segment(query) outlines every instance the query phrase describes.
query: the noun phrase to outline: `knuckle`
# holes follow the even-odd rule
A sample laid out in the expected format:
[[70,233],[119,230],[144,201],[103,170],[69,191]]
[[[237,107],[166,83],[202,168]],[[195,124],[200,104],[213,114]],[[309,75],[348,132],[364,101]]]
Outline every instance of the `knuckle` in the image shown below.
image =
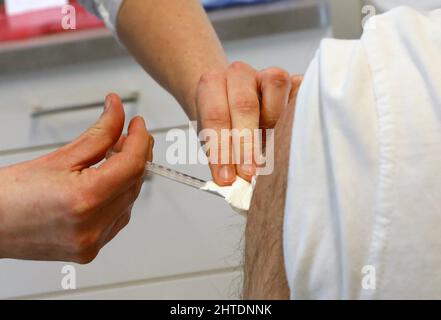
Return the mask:
[[230,70],[240,71],[247,70],[251,68],[249,64],[246,63],[241,61],[236,61],[232,63],[231,64],[229,67]]
[[229,127],[230,123],[229,114],[227,114],[222,106],[213,105],[210,109],[210,111],[205,114],[202,118],[202,129],[207,128],[216,128],[221,127],[221,128],[225,127],[225,128]]
[[270,110],[267,109],[262,112],[261,117],[260,127],[263,129],[271,129],[275,127],[281,116],[283,109],[280,109]]
[[89,263],[93,262],[98,255],[99,252],[97,251],[91,251],[93,252],[86,253],[79,255],[75,256],[74,261],[75,262],[82,265],[91,264]]
[[115,143],[115,138],[112,132],[117,132],[118,128],[116,124],[108,124],[105,126],[100,122],[102,121],[99,121],[96,123],[86,131],[86,135],[93,139],[99,139],[102,144],[105,145],[114,145]]
[[279,119],[280,118],[274,115],[270,115],[272,116],[267,115],[262,121],[261,126],[262,128],[267,129],[271,129],[275,128],[276,125]]
[[130,161],[130,169],[128,179],[130,181],[140,179],[143,177],[145,170],[146,163],[144,158],[140,156],[132,157]]
[[130,223],[131,217],[131,213],[127,214],[123,219],[122,224],[122,228],[120,229],[123,229]]
[[224,71],[219,69],[220,70],[213,70],[206,72],[202,74],[199,81],[199,85],[202,86],[206,84],[208,84],[214,81],[224,80],[225,78],[225,73]]
[[233,102],[233,108],[237,110],[238,112],[247,114],[249,113],[253,113],[259,110],[259,101],[255,98],[240,96],[236,98],[235,98]]
[[135,178],[140,178],[144,175],[145,169],[146,164],[145,163],[144,159],[139,158],[135,160],[134,161],[133,165],[134,169]]
[[102,233],[95,231],[90,231],[85,233],[81,232],[73,232],[71,243],[71,250],[74,255],[79,258],[90,255],[91,254],[98,253],[99,249],[99,245]]
[[108,136],[106,128],[103,126],[101,122],[97,122],[91,127],[87,130],[87,134],[91,137],[103,139],[111,140],[111,137]]
[[271,83],[274,85],[279,86],[286,86],[290,84],[290,76],[288,72],[282,69],[278,68],[269,68],[263,72],[264,74],[264,78],[265,78]]
[[98,201],[96,197],[93,192],[87,192],[87,190],[82,190],[71,194],[69,202],[69,210],[70,214],[69,217],[75,222],[80,222],[88,219],[89,217],[98,206]]

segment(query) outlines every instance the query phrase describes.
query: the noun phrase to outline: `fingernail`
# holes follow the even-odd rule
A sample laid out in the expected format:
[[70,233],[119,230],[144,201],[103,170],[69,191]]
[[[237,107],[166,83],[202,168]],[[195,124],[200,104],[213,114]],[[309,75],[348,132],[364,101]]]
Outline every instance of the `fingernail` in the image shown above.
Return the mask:
[[224,165],[226,166],[222,166],[219,171],[219,177],[225,182],[233,182],[235,178],[235,173],[230,166]]
[[105,102],[104,113],[108,111],[110,108],[112,104],[112,96],[108,95],[110,96],[107,96]]
[[255,175],[255,173],[256,169],[254,164],[243,164],[245,165],[241,165],[241,169],[244,174],[251,176]]

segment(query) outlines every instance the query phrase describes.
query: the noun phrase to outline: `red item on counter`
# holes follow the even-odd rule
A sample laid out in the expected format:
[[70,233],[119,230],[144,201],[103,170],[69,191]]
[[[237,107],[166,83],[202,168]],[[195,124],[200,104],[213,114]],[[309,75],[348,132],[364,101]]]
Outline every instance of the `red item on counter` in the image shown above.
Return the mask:
[[0,42],[22,40],[45,35],[63,32],[74,32],[77,30],[100,28],[104,27],[103,22],[90,13],[75,1],[71,1],[71,5],[75,7],[76,11],[76,30],[64,30],[61,23],[63,16],[60,8],[53,8],[45,10],[40,10],[18,15],[10,16],[6,14],[4,5],[0,5]]

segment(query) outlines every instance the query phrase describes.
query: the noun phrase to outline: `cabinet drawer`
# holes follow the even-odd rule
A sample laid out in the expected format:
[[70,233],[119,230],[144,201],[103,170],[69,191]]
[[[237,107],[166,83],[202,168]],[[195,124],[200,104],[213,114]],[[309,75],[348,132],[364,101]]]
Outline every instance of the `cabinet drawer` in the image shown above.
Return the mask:
[[133,284],[129,283],[124,286],[97,288],[96,290],[74,291],[63,292],[64,294],[44,296],[38,296],[37,299],[76,300],[113,300],[117,299],[130,300],[150,299],[157,300],[221,300],[240,299],[240,295],[243,279],[240,271],[234,271],[232,272],[224,272],[197,276],[185,277],[169,280],[163,280],[156,282],[151,282],[147,281]]
[[116,59],[110,61],[59,68],[48,71],[33,72],[24,76],[0,77],[0,95],[2,99],[0,103],[0,150],[19,149],[68,141],[77,136],[86,128],[96,121],[103,108],[105,96],[110,92],[114,92],[120,95],[126,101],[125,106],[128,119],[137,114],[143,115],[147,121],[150,130],[182,125],[188,121],[179,104],[170,95],[157,84],[137,65],[129,59]]
[[[89,127],[96,122],[103,110],[104,103],[101,98],[87,102],[60,106],[31,107],[25,112],[20,112],[4,114],[0,114],[0,135],[2,135],[0,143],[0,152],[10,150],[62,143],[70,141],[77,137]],[[131,118],[138,113],[138,107],[136,99],[133,94],[124,97],[131,102],[125,103],[125,110],[127,118],[126,125]]]
[[[85,266],[75,265],[77,272],[77,288],[84,288],[144,279],[155,279],[186,274],[197,275],[201,272],[221,270],[239,266],[242,260],[240,246],[245,222],[244,218],[234,213],[222,199],[169,181],[160,177],[154,177],[144,184],[140,197],[135,205],[131,223],[110,243],[103,249],[95,261]],[[67,263],[61,263],[2,260],[0,264],[0,298],[14,297],[61,291],[62,267]],[[155,162],[167,165],[165,158],[166,149],[169,144],[165,140],[165,134],[157,134],[155,138]],[[42,151],[5,157],[0,157],[0,166],[34,158],[46,152]],[[209,171],[205,166],[199,165],[173,166],[188,173],[205,179],[209,178]]]

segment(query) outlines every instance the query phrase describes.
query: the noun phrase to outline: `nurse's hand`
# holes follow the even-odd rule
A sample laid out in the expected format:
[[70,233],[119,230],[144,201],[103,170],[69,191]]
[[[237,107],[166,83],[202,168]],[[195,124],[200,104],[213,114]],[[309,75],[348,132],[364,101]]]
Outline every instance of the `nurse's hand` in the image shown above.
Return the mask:
[[[124,121],[124,111],[119,97],[113,94],[107,97],[105,110],[98,122],[72,143],[52,153],[32,161],[0,169],[0,258],[36,260],[69,261],[80,263],[89,263],[95,258],[102,247],[118,234],[129,222],[132,206],[139,194],[142,185],[145,162],[152,159],[153,139],[146,130],[144,120],[139,117],[133,119],[128,130],[128,136],[121,139]],[[115,154],[98,166],[92,167],[106,158],[106,152],[113,149]]]
[[[254,145],[249,143],[244,143],[242,138],[240,142],[226,143],[221,141],[221,129],[249,129],[252,135],[255,129],[273,129],[279,119],[282,112],[287,106],[292,95],[296,95],[302,80],[300,76],[291,76],[284,70],[277,68],[269,68],[262,71],[257,71],[249,65],[241,62],[235,62],[229,66],[227,70],[221,69],[206,73],[201,77],[197,91],[197,112],[199,129],[213,129],[219,138],[216,164],[210,163],[210,168],[214,181],[220,185],[231,185],[235,180],[237,175],[249,181],[256,172]],[[241,159],[234,162],[231,156],[222,159],[230,159],[229,163],[225,164],[221,162],[221,155],[233,155],[233,150],[241,150]],[[248,160],[243,155],[248,155]]]

